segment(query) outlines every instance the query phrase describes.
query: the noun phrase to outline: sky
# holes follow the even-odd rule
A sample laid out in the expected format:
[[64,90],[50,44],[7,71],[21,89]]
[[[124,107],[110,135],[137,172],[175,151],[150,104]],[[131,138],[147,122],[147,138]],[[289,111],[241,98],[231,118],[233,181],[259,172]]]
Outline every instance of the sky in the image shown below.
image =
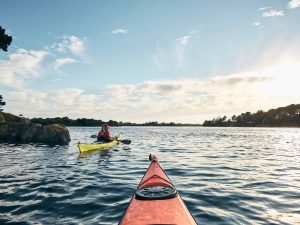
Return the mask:
[[201,123],[206,120],[225,115],[229,117],[248,111],[253,112],[300,103],[300,0],[235,0],[185,1],[171,0],[141,1],[55,0],[49,1],[27,0],[1,0],[0,24],[14,40],[8,48],[8,52],[0,51],[0,90],[5,102],[4,111],[29,117],[50,117],[89,118],[130,122],[146,122],[151,121],[189,123]]

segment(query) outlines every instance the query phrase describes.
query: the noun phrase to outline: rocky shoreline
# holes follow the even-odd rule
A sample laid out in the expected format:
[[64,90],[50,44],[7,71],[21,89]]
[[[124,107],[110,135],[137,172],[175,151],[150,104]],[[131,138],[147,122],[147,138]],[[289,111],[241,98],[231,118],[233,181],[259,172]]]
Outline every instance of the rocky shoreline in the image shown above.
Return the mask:
[[20,116],[16,116],[12,114],[8,113],[0,112],[0,143],[40,143],[52,145],[67,145],[70,141],[70,137],[68,129],[65,126],[57,124],[46,125],[44,126],[40,124],[31,122],[30,119]]

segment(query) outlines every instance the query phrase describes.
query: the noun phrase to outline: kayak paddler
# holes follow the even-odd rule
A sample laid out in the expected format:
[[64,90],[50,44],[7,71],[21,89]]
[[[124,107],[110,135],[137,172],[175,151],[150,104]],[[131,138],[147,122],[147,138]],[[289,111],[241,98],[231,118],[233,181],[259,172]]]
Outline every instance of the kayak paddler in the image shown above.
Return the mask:
[[103,124],[102,127],[97,136],[97,141],[103,141],[108,142],[112,141],[112,138],[110,137],[110,133],[108,129],[109,129],[110,125],[109,127],[108,124]]

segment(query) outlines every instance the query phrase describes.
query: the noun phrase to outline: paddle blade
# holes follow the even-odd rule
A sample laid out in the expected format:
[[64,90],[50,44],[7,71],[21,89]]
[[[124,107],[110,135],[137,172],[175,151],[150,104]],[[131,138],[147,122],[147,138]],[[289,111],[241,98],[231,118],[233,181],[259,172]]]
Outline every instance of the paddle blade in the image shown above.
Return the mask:
[[124,140],[120,140],[118,141],[124,144],[131,144],[131,140],[126,139]]
[[91,138],[97,138],[97,135],[91,135]]

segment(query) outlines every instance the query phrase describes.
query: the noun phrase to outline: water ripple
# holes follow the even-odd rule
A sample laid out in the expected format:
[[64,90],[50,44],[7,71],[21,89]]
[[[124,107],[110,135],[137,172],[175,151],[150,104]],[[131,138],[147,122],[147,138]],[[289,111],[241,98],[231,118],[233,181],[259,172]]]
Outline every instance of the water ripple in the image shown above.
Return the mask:
[[199,224],[300,224],[300,130],[291,128],[226,128],[164,127],[120,127],[112,129],[112,133],[125,133],[124,138],[133,140],[130,146],[120,145],[110,150],[94,152],[84,155],[79,155],[76,143],[80,141],[85,142],[91,141],[90,135],[97,133],[97,128],[70,128],[72,142],[67,146],[56,146],[51,148],[45,145],[22,145],[0,144],[0,224],[117,224],[124,212],[139,182],[148,166],[148,153],[157,154],[163,167],[175,185],[189,209]]

